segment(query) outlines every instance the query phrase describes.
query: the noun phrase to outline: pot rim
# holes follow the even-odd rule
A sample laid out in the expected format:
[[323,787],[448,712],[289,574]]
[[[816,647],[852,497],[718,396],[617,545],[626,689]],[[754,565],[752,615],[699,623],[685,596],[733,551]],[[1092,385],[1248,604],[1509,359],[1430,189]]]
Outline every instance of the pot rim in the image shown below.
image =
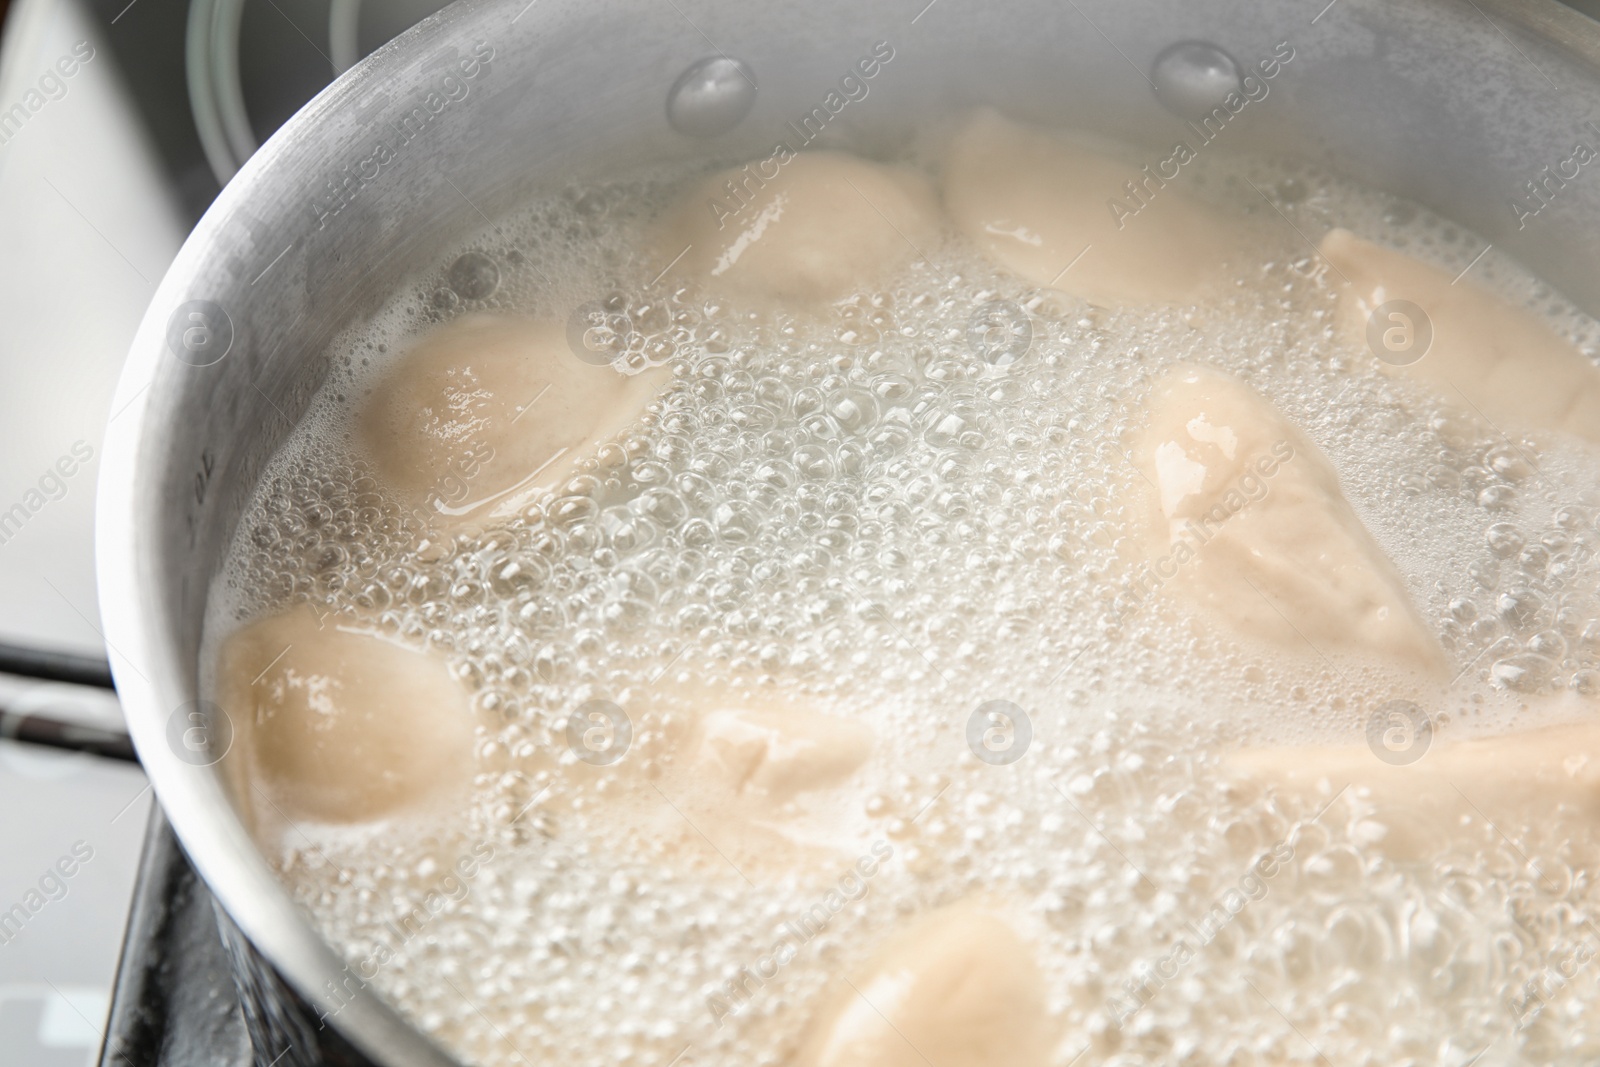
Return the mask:
[[457,1067],[455,1062],[371,988],[347,1001],[336,998],[323,985],[345,973],[348,962],[321,937],[268,864],[211,765],[195,766],[179,758],[169,743],[169,719],[181,712],[178,695],[190,691],[197,664],[183,662],[160,608],[162,597],[146,495],[156,487],[140,478],[143,456],[164,455],[168,429],[153,414],[158,373],[173,356],[167,349],[167,312],[185,300],[208,263],[207,250],[229,227],[251,218],[250,206],[283,178],[290,152],[298,139],[333,115],[366,98],[414,55],[453,39],[495,7],[493,0],[450,5],[397,37],[330,84],[285,123],[240,169],[203,215],[163,277],[139,325],[119,380],[106,431],[96,493],[95,557],[103,637],[132,741],[149,781],[188,858],[237,927],[296,993],[333,1022],[336,1029],[373,1062],[418,1067]]

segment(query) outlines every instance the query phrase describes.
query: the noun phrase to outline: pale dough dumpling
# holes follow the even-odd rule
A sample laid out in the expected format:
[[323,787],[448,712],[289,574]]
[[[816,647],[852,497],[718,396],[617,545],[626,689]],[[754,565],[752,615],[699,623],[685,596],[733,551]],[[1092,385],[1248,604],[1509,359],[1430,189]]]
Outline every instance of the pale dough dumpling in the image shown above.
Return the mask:
[[631,751],[610,766],[594,767],[572,760],[566,773],[575,785],[606,783],[596,801],[613,825],[625,826],[653,848],[664,850],[666,862],[726,875],[735,872],[754,881],[779,879],[833,862],[836,854],[867,846],[864,817],[865,796],[855,794],[857,773],[871,756],[875,741],[873,729],[856,719],[760,695],[722,691],[718,686],[673,686],[656,706],[666,717],[650,761]]
[[[462,791],[471,780],[475,717],[468,696],[440,659],[373,633],[355,629],[301,608],[249,624],[226,640],[219,663],[218,702],[236,729],[235,756],[245,762],[243,782],[262,791],[286,817],[336,823],[376,820]],[[241,798],[254,807],[258,798]]]
[[701,723],[698,762],[706,777],[716,779],[729,794],[782,804],[801,793],[837,784],[857,769],[871,753],[872,731],[853,719],[796,709],[735,708],[710,712]]
[[427,516],[499,515],[514,509],[534,491],[558,484],[581,458],[634,421],[664,383],[668,372],[659,367],[634,375],[580,360],[572,351],[564,325],[506,316],[471,315],[443,326],[420,340],[383,376],[361,412],[358,427],[361,446],[372,459],[382,480]]
[[1566,825],[1588,832],[1591,841],[1600,822],[1600,726],[1585,723],[1550,727],[1516,735],[1431,746],[1413,763],[1390,765],[1362,745],[1259,748],[1238,753],[1227,761],[1233,773],[1312,797],[1327,796],[1347,786],[1373,807],[1368,821],[1384,830],[1374,843],[1393,859],[1418,861],[1465,833],[1463,826],[1476,821],[1479,833],[1485,833],[1485,822],[1508,828],[1532,824],[1555,828],[1559,814]]
[[[1431,345],[1420,359],[1400,366],[1388,358],[1378,364],[1387,371],[1432,385],[1451,402],[1468,404],[1502,430],[1512,427],[1559,429],[1593,442],[1600,442],[1600,369],[1530,312],[1516,307],[1466,279],[1455,281],[1444,271],[1336,228],[1321,241],[1320,250],[1336,270],[1328,276],[1340,292],[1339,324],[1351,344],[1369,347],[1369,318],[1386,302],[1406,299],[1422,310],[1431,326]],[[1395,328],[1414,332],[1419,324],[1388,318],[1377,329]]]
[[[987,256],[1033,285],[1057,288],[1102,306],[1193,302],[1205,287],[1224,281],[1220,270],[1241,244],[1241,234],[1167,182],[1060,136],[1014,123],[989,108],[973,114],[950,140],[943,166],[944,203],[951,219]],[[1142,190],[1143,204],[1132,217],[1112,210],[1114,201],[1131,210],[1130,182]]]
[[707,690],[688,694],[695,707],[693,726],[685,739],[676,774],[670,775],[666,786],[708,839],[749,877],[776,878],[835,862],[830,853],[866,848],[865,827],[841,818],[841,811],[861,812],[865,797],[850,795],[856,774],[872,754],[874,731],[856,719],[755,696]]
[[1046,1009],[1042,975],[1027,944],[1006,922],[972,904],[959,904],[923,915],[884,945],[865,968],[818,1014],[794,1062],[797,1067],[980,1067],[1041,1067],[1050,1062],[1052,1030]]
[[1307,641],[1318,652],[1351,651],[1376,655],[1429,673],[1442,668],[1442,652],[1412,609],[1398,574],[1344,498],[1336,471],[1317,447],[1265,400],[1234,377],[1198,366],[1178,365],[1155,386],[1149,404],[1149,421],[1131,455],[1142,476],[1131,482],[1143,520],[1147,562],[1137,586],[1142,595],[1170,583],[1236,632],[1304,652]]
[[655,237],[655,251],[663,263],[676,260],[669,278],[696,280],[707,288],[746,303],[777,303],[792,307],[816,306],[879,286],[911,262],[934,252],[941,224],[937,200],[925,179],[907,169],[873,163],[837,151],[815,151],[796,155],[767,178],[756,164],[715,173],[692,184],[664,219]]
[[874,731],[854,718],[747,694],[731,694],[710,690],[689,694],[695,707],[694,723],[669,786],[709,839],[746,869],[778,874],[814,868],[830,852],[866,848],[865,827],[840,813],[862,811],[864,796],[851,797],[852,781],[873,752]]

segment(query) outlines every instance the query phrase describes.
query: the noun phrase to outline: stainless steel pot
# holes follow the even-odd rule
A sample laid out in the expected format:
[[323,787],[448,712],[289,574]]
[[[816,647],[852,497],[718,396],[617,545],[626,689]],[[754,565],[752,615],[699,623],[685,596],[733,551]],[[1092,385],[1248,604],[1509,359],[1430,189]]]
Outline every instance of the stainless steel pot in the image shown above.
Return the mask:
[[[1004,3],[826,0],[791,6],[682,0],[460,0],[358,65],[306,107],[245,165],[195,230],[159,288],[134,343],[108,433],[99,492],[100,597],[115,675],[139,754],[188,853],[237,927],[241,984],[254,1005],[259,1063],[448,1064],[449,1060],[368,988],[322,1027],[315,1020],[339,1005],[326,986],[345,966],[280,887],[235,813],[214,765],[229,737],[226,718],[196,701],[202,614],[208,587],[263,464],[289,433],[328,370],[321,352],[341,328],[370,314],[443,246],[536,192],[648,161],[694,157],[732,161],[766,154],[878,40],[891,42],[896,57],[831,131],[846,143],[896,138],[913,119],[976,103],[1169,149],[1179,121],[1152,91],[1160,81],[1172,106],[1216,76],[1215,65],[1156,71],[1156,59],[1177,41],[1207,41],[1247,68],[1286,41],[1297,57],[1273,82],[1272,96],[1224,134],[1228,148],[1304,157],[1452,216],[1529,265],[1591,314],[1600,314],[1600,172],[1544,186],[1549,203],[1528,219],[1511,206],[1581,141],[1600,147],[1600,26],[1549,0],[1348,0],[1264,3],[1259,0],[1010,0]],[[668,123],[667,94],[691,63],[717,55],[739,58],[761,87],[753,107],[731,131],[696,140]]]

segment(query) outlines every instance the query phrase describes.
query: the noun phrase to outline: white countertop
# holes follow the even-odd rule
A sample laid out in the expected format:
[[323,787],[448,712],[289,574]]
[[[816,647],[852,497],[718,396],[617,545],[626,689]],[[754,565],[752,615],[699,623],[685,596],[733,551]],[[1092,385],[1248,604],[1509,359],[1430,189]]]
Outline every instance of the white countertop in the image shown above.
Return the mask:
[[[93,568],[93,504],[100,445],[117,374],[149,296],[184,237],[184,227],[98,28],[74,0],[16,0],[9,13],[0,47],[0,343],[0,641],[102,655]],[[131,764],[0,741],[0,987],[0,1057],[14,1067],[57,1067],[94,1062],[124,926],[150,798],[142,773]],[[111,695],[0,677],[0,700],[8,705],[117,724],[121,716]],[[75,47],[94,58],[73,63]]]

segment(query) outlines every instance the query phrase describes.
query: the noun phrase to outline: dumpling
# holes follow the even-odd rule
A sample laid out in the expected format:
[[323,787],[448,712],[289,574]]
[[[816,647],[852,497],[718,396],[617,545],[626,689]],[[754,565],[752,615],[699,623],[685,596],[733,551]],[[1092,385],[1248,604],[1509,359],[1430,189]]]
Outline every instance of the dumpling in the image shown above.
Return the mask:
[[[1600,442],[1600,369],[1534,315],[1499,298],[1466,279],[1455,280],[1444,271],[1336,228],[1325,236],[1319,249],[1336,270],[1328,277],[1339,290],[1339,325],[1348,340],[1379,355],[1382,370],[1429,384],[1452,403],[1469,405],[1502,431],[1512,427],[1560,429],[1592,442]],[[1426,321],[1411,322],[1414,313],[1392,309],[1374,323],[1374,314],[1390,301],[1408,301],[1420,309]]]
[[1179,365],[1155,386],[1149,404],[1149,420],[1130,457],[1142,475],[1131,482],[1142,518],[1147,564],[1135,585],[1145,595],[1169,582],[1237,633],[1301,651],[1352,651],[1374,655],[1426,672],[1442,668],[1442,652],[1411,607],[1400,577],[1345,499],[1335,469],[1315,445],[1261,397],[1233,376],[1197,366]]
[[797,709],[734,708],[708,713],[701,722],[697,759],[703,781],[715,780],[730,796],[780,805],[804,792],[832,786],[847,778],[871,755],[872,730],[854,719]]
[[[300,608],[246,625],[226,641],[219,663],[218,702],[236,730],[236,756],[244,761],[243,783],[262,789],[273,806],[289,818],[342,824],[375,820],[464,791],[472,775],[475,716],[468,696],[439,658]],[[240,798],[254,807],[255,796]]]
[[821,305],[879,286],[910,263],[934,251],[942,223],[937,201],[928,182],[910,170],[874,163],[832,150],[795,154],[769,178],[752,166],[722,171],[695,182],[667,214],[655,237],[656,252],[663,262],[675,261],[668,277],[693,281],[738,301],[800,307]]
[[[873,755],[875,732],[858,719],[808,706],[707,686],[669,686],[655,695],[655,724],[639,732],[650,737],[648,753],[629,749],[621,757],[593,766],[578,749],[583,736],[571,733],[574,759],[565,760],[568,783],[575,789],[599,788],[585,807],[605,811],[607,821],[660,854],[664,862],[726,876],[736,874],[756,882],[779,880],[832,861],[839,853],[867,847],[869,830],[857,773]],[[635,706],[650,708],[647,696]]]
[[1046,1008],[1043,977],[1027,944],[1005,921],[969,902],[926,913],[888,941],[862,971],[815,1019],[794,1062],[797,1067],[989,1067],[1043,1067],[1050,1062],[1051,1028]]
[[[1241,243],[1241,234],[1160,178],[1103,155],[1064,137],[1016,124],[989,108],[974,113],[951,138],[943,163],[944,204],[951,220],[991,259],[1035,286],[1057,288],[1102,306],[1193,302],[1207,285],[1222,281],[1221,268]],[[1142,201],[1131,198],[1129,184],[1140,190]]]
[[569,345],[566,326],[520,318],[479,314],[463,317],[423,337],[387,371],[359,413],[358,442],[374,463],[382,480],[425,516],[448,518],[496,515],[513,511],[535,491],[556,485],[598,444],[626,429],[662,387],[669,372],[657,367],[634,375],[579,359]]
[[1387,762],[1363,745],[1272,747],[1245,750],[1228,759],[1231,772],[1286,790],[1331,800],[1336,791],[1349,787],[1355,800],[1365,807],[1375,844],[1394,860],[1421,860],[1467,832],[1463,828],[1477,823],[1476,833],[1499,837],[1491,825],[1509,829],[1538,823],[1555,832],[1561,820],[1591,837],[1600,820],[1600,730],[1590,722],[1550,727],[1502,737],[1433,745],[1413,761]]

